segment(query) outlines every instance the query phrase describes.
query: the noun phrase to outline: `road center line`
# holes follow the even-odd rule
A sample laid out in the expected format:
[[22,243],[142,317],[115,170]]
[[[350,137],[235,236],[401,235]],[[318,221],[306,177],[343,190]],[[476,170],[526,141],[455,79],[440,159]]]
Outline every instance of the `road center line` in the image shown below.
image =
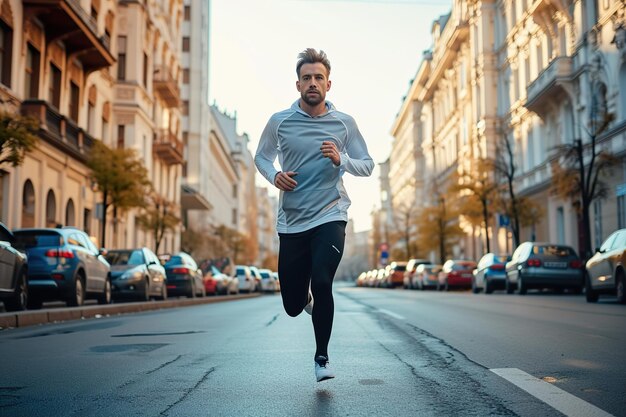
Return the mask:
[[490,371],[500,376],[569,417],[613,417],[612,415],[593,405],[549,383],[535,377],[517,368],[501,368],[499,369],[490,369]]
[[402,316],[392,312],[388,310],[382,309],[378,309],[379,312],[387,315],[400,320],[404,320],[405,318]]

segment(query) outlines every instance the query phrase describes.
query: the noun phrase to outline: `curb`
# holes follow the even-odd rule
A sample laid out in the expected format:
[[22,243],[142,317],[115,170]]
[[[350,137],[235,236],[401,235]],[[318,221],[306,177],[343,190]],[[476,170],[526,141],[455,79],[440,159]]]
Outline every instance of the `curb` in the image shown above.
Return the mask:
[[210,296],[202,298],[184,299],[180,299],[161,301],[138,302],[102,305],[92,305],[68,308],[69,307],[47,310],[31,310],[16,312],[4,313],[0,313],[0,330],[44,324],[92,318],[100,316],[134,313],[180,307],[191,306],[259,297],[262,294],[256,293],[247,294],[216,296]]

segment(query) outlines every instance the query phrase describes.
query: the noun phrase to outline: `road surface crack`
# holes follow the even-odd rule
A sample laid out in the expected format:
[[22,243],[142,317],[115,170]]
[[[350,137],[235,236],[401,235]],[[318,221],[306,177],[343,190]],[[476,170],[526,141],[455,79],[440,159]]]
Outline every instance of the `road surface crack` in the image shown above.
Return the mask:
[[166,416],[169,411],[177,405],[183,402],[188,396],[202,385],[216,369],[216,367],[213,367],[206,372],[205,372],[200,380],[192,387],[184,390],[183,395],[177,401],[170,405],[158,415]]
[[146,372],[146,375],[149,375],[177,361],[182,358],[182,355],[179,355],[179,356],[172,360],[164,363],[160,365],[156,368]]

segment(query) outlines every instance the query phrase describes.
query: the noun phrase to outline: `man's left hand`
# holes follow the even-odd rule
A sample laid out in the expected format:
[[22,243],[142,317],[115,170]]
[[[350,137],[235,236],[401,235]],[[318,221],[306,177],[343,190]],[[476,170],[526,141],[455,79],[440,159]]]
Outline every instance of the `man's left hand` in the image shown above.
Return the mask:
[[334,142],[330,141],[323,141],[320,149],[324,157],[331,159],[331,160],[335,166],[339,166],[341,162],[340,154]]

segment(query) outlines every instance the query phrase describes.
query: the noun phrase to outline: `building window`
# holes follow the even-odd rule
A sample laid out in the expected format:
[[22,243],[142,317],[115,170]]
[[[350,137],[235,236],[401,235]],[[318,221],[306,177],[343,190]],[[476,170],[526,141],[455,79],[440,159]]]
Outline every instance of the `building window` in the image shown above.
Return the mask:
[[626,197],[625,195],[621,195],[617,197],[617,209],[618,227],[619,229],[624,228],[626,227]]
[[29,179],[24,183],[22,199],[23,199],[22,208],[22,227],[35,227],[35,196],[33,184]]
[[145,52],[143,55],[143,84],[147,89],[148,83],[148,56]]
[[124,148],[125,144],[125,125],[118,125],[117,132],[117,148]]
[[68,226],[74,226],[75,224],[75,207],[72,199],[69,199],[66,208],[65,225]]
[[232,209],[232,224],[235,225],[237,224],[237,209]]
[[189,52],[190,50],[190,38],[188,37],[183,37],[183,47],[182,47],[183,52]]
[[558,207],[557,210],[557,217],[556,221],[557,231],[557,243],[561,244],[565,244],[565,224],[564,211],[563,207]]
[[2,21],[0,21],[0,82],[6,86],[10,87],[11,83],[11,74],[12,52],[12,29]]
[[237,189],[237,184],[233,184],[233,193],[232,197],[236,199],[238,194]]
[[191,17],[191,6],[187,5],[185,5],[184,8],[184,20],[186,21],[190,21]]
[[69,116],[76,122],[78,122],[79,112],[79,87],[74,82],[70,82],[70,98],[69,109],[70,113]]
[[126,80],[126,36],[118,36],[118,47],[117,78],[120,80]]
[[183,83],[185,84],[189,84],[190,76],[190,70],[186,68],[186,69],[183,70]]
[[37,98],[38,96],[40,59],[40,52],[29,43],[27,46],[25,76],[25,94],[26,98]]
[[54,107],[58,110],[60,107],[61,85],[61,70],[57,66],[50,62],[50,71],[49,94],[49,100]]
[[189,101],[184,99],[182,109],[182,114],[186,116],[187,115],[189,115]]
[[49,190],[47,194],[46,203],[46,227],[56,227],[57,223],[56,218],[56,202],[55,195],[53,190]]
[[102,118],[102,131],[101,138],[102,142],[108,145],[109,139],[109,130],[108,121],[104,118]]
[[86,234],[91,235],[91,210],[86,208],[84,209],[83,222],[83,229]]

